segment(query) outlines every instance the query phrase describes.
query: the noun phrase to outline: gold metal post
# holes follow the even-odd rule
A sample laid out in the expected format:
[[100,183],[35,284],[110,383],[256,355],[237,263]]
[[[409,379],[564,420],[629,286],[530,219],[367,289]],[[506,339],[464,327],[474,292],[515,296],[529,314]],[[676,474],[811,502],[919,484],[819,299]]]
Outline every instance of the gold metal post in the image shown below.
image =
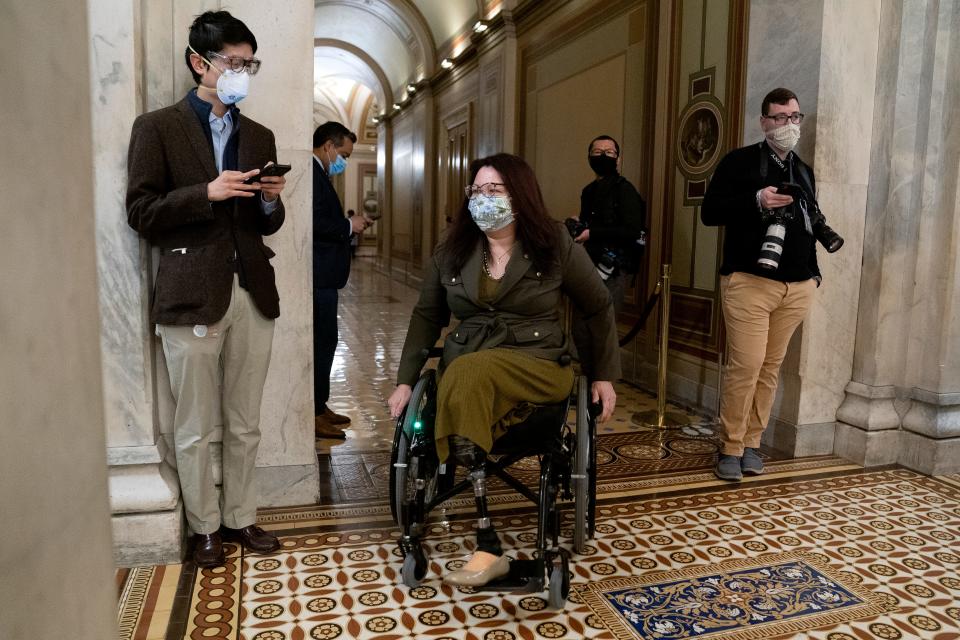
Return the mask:
[[658,363],[657,406],[656,411],[645,411],[636,413],[633,417],[633,421],[647,426],[663,428],[683,426],[691,422],[687,416],[679,413],[666,411],[667,358],[668,354],[671,288],[670,283],[672,268],[671,264],[663,264],[661,278],[657,286],[661,289],[660,310],[660,333]]

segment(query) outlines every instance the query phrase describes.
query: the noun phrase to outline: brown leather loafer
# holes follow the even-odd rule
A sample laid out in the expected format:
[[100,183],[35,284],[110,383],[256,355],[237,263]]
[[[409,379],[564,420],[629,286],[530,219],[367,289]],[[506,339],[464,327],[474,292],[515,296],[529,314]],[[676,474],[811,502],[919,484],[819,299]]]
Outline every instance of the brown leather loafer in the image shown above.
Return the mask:
[[224,539],[231,541],[236,541],[241,543],[248,549],[258,553],[270,553],[280,548],[280,543],[277,537],[272,535],[255,525],[251,525],[240,529],[232,529],[225,526],[222,528]]
[[330,423],[323,415],[315,417],[315,438],[322,438],[345,439],[346,436],[342,429]]
[[225,556],[223,548],[221,535],[217,532],[209,534],[194,534],[195,545],[193,553],[193,560],[198,567],[207,568],[222,566],[225,562]]
[[351,421],[350,417],[345,415],[336,413],[331,410],[325,404],[322,415],[330,424],[334,425],[349,424]]

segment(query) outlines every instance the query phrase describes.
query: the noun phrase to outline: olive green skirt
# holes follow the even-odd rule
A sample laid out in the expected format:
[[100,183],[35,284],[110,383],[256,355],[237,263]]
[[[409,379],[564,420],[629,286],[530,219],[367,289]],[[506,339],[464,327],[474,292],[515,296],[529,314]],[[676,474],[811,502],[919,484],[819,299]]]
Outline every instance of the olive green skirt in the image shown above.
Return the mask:
[[468,439],[487,452],[491,450],[494,441],[505,433],[507,428],[522,421],[529,413],[530,406],[557,403],[565,399],[571,391],[574,375],[573,368],[554,361],[537,358],[514,349],[496,348],[458,356],[445,370],[439,381],[435,438],[440,461],[445,461],[449,455],[448,436],[457,435]]

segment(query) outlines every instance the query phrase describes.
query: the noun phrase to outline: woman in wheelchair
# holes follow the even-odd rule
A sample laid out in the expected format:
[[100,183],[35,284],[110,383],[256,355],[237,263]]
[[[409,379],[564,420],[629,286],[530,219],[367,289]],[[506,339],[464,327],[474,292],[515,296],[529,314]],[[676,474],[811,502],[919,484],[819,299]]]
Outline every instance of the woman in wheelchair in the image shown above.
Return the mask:
[[534,171],[518,156],[499,154],[474,161],[470,168],[471,182],[460,210],[428,263],[418,303],[413,311],[399,365],[398,385],[388,401],[392,416],[401,416],[426,358],[453,314],[460,322],[445,339],[437,394],[435,426],[436,451],[441,463],[451,454],[458,463],[475,472],[470,474],[478,500],[477,547],[469,562],[443,579],[449,584],[478,587],[507,574],[510,566],[501,548],[499,538],[486,515],[483,470],[484,455],[510,426],[522,420],[514,410],[522,406],[558,403],[569,397],[574,377],[567,355],[569,343],[561,324],[561,295],[565,293],[588,320],[593,343],[592,401],[601,405],[600,423],[611,417],[616,398],[612,383],[621,375],[613,306],[610,297],[586,251],[572,241],[562,224],[549,217]]

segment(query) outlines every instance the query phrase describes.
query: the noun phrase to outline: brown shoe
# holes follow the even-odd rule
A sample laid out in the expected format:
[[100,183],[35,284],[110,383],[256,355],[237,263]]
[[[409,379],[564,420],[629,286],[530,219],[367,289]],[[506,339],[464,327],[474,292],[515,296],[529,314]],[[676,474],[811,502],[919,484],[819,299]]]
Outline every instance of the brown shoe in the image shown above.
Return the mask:
[[345,439],[346,436],[342,429],[329,423],[329,422],[323,415],[315,417],[315,437],[318,438]]
[[270,553],[280,548],[280,543],[277,537],[268,533],[256,525],[252,525],[239,529],[232,529],[225,526],[222,527],[224,540],[235,541],[242,543],[245,548],[258,553]]
[[194,535],[195,545],[193,553],[193,560],[198,567],[207,568],[222,566],[225,562],[225,556],[223,548],[221,535],[217,532],[210,534],[198,534]]
[[331,410],[325,404],[322,416],[327,419],[328,422],[333,425],[349,424],[351,420],[348,416],[336,413]]

